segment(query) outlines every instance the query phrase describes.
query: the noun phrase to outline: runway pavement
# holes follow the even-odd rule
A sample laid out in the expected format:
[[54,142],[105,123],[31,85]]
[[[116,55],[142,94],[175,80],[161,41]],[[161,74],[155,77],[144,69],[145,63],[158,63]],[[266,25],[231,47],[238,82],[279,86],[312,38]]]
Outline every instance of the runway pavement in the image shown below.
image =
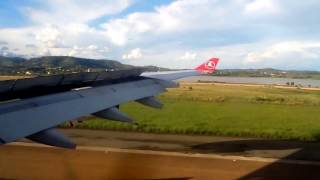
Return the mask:
[[145,150],[122,149],[102,147],[82,146],[78,147],[77,150],[68,150],[27,143],[15,143],[10,145],[0,146],[0,179],[98,179],[127,180],[189,180],[198,179],[202,180],[246,179],[303,179],[319,179],[320,171],[320,162],[314,162],[294,160],[282,160],[266,158],[235,156],[228,156],[212,154],[205,154],[155,151]]

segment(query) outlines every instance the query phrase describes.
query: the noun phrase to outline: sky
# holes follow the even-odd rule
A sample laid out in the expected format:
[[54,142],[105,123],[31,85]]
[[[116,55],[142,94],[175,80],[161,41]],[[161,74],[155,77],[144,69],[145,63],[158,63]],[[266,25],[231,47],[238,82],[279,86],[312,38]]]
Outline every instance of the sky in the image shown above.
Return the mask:
[[117,60],[123,63],[135,65],[153,65],[171,68],[192,68],[213,56],[221,59],[219,67],[223,69],[238,68],[271,68],[297,70],[320,70],[320,1],[316,0],[303,1],[299,0],[116,0],[26,0],[20,1],[0,0],[0,55],[7,56],[20,56],[28,58],[43,56],[71,56],[98,59],[110,59]]

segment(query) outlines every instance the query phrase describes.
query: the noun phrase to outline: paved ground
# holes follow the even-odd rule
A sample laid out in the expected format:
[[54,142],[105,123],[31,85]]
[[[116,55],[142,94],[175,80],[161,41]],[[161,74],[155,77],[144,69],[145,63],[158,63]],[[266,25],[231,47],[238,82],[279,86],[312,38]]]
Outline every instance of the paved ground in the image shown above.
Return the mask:
[[261,157],[283,159],[305,160],[320,161],[320,142],[314,142],[289,141],[279,140],[269,140],[254,138],[240,138],[226,137],[204,136],[177,135],[163,134],[155,134],[128,132],[105,131],[74,129],[62,129],[63,133],[72,138],[78,145],[85,146],[95,146],[110,147],[128,149],[153,150],[156,151],[167,151],[193,153],[211,154],[230,155],[234,155],[250,157]]
[[81,145],[75,150],[68,150],[27,143],[17,143],[0,147],[0,179],[105,179],[122,180],[126,179],[141,180],[170,180],[207,179],[211,180],[236,179],[313,179],[320,179],[320,162],[316,161],[295,160],[303,158],[307,159],[318,155],[310,149],[318,147],[317,143],[308,143],[277,141],[269,141],[258,139],[224,138],[220,137],[161,135],[137,133],[126,133],[107,131],[69,130],[63,130],[67,134],[71,136],[73,140]]
[[177,153],[137,150],[124,150],[109,148],[80,147],[76,150],[69,150],[20,144],[16,145],[7,145],[0,148],[0,177],[4,179],[111,179],[118,180],[122,179],[145,180],[171,180],[206,179],[210,180],[215,179],[280,179],[319,179],[319,174],[320,163],[299,161],[278,161],[274,159],[254,158],[248,158],[232,156],[227,156]]

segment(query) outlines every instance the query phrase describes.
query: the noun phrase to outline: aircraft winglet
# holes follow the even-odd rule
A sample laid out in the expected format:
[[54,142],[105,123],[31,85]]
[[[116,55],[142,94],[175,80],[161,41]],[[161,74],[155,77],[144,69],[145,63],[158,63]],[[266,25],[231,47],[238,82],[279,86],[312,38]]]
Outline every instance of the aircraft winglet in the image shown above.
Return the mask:
[[203,73],[213,73],[215,70],[218,64],[219,60],[219,58],[212,58],[210,59],[206,62],[202,64],[195,68],[195,70],[199,71]]

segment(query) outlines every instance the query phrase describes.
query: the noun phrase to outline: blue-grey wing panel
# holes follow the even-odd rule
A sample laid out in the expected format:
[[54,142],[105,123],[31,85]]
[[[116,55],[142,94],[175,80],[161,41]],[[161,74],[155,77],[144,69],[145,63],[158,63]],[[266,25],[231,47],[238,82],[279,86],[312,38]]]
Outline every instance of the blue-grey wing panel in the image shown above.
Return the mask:
[[4,81],[0,81],[0,101],[5,101],[13,99],[21,99],[34,97],[51,94],[68,91],[71,89],[90,85],[91,86],[97,86],[103,84],[110,83],[114,83],[114,80],[121,81],[125,81],[129,79],[136,79],[144,70],[141,68],[133,68],[133,69],[113,71],[107,72],[94,72],[76,73],[59,75],[47,76],[43,76],[23,79]]
[[63,78],[63,75],[56,75],[54,76],[45,76],[34,78],[20,79],[16,80],[16,81],[12,90],[13,92],[20,91],[32,88],[33,87],[52,87],[58,85]]
[[61,85],[65,85],[81,83],[90,81],[94,81],[98,74],[98,73],[93,72],[91,73],[78,73],[66,75],[64,75],[64,77],[60,84]]
[[11,89],[12,89],[15,82],[15,80],[7,80],[5,81],[0,81],[0,93],[3,93],[11,91]]
[[195,70],[183,70],[181,71],[176,71],[158,72],[146,72],[141,74],[141,76],[146,77],[158,79],[172,81],[170,80],[175,80],[186,77],[191,76],[195,76],[201,74],[201,73]]
[[156,95],[166,90],[159,82],[149,79],[136,81],[98,87],[49,95],[3,104],[0,105],[0,139],[5,142],[10,142],[36,133],[46,129],[54,127],[68,120],[70,120],[106,109],[128,101],[132,101]]
[[0,144],[11,142],[21,138],[26,137],[41,143],[62,147],[74,147],[74,144],[52,129],[54,127],[66,121],[75,119],[85,115],[92,114],[102,117],[119,121],[132,122],[132,119],[122,113],[115,107],[120,104],[130,101],[136,101],[142,104],[155,108],[161,108],[162,104],[153,97],[156,95],[165,91],[165,88],[172,87],[177,87],[178,83],[171,81],[188,76],[198,75],[199,71],[191,70],[150,73],[145,73],[139,76],[144,69],[132,69],[126,70],[107,72],[79,73],[75,74],[51,76],[9,81],[0,81],[0,97],[1,101],[10,100],[5,102],[0,103]]

